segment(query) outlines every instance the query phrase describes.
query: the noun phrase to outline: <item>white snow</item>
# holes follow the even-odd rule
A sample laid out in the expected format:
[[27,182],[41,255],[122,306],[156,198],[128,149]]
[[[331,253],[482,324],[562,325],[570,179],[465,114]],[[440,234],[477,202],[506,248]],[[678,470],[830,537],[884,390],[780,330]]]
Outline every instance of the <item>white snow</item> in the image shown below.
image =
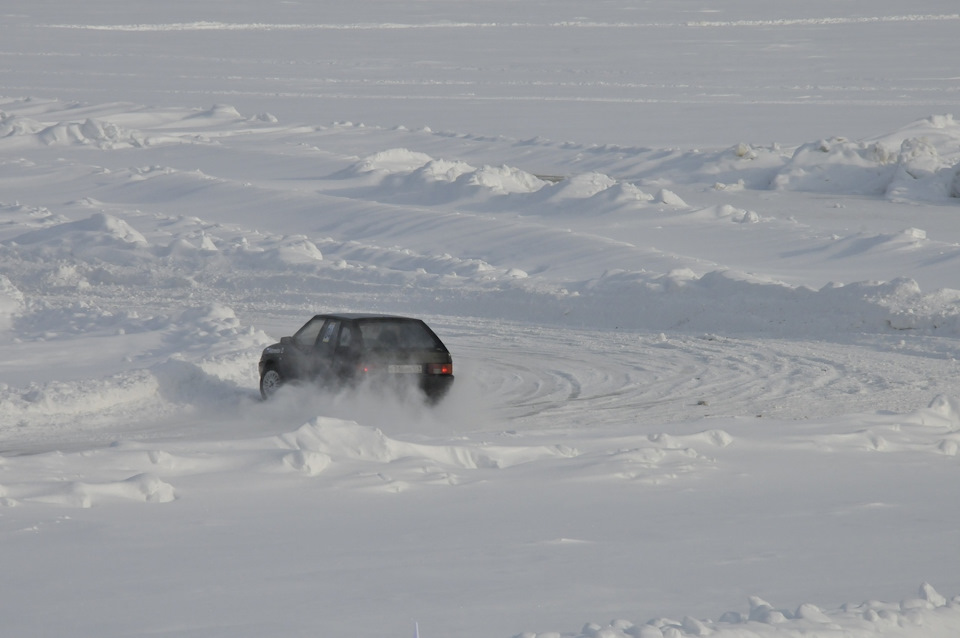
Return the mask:
[[[13,3],[0,20],[0,550],[4,571],[0,634],[14,636],[363,636],[577,638],[852,636],[952,637],[960,635],[960,373],[960,121],[955,120],[958,13],[934,0],[904,9],[889,0],[780,6],[753,0],[627,3],[552,2],[342,3],[108,3]],[[263,347],[327,310],[390,312],[424,317],[453,351],[457,381],[447,401],[430,408],[419,398],[285,386],[269,403],[259,399],[256,363]]]

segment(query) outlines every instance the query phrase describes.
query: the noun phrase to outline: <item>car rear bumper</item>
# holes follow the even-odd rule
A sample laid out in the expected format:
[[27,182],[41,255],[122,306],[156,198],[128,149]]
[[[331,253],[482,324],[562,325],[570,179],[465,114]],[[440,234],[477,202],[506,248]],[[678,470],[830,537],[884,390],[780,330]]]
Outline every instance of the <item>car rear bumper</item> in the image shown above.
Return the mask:
[[436,402],[443,398],[449,391],[453,384],[454,380],[454,375],[421,375],[420,388],[429,400]]

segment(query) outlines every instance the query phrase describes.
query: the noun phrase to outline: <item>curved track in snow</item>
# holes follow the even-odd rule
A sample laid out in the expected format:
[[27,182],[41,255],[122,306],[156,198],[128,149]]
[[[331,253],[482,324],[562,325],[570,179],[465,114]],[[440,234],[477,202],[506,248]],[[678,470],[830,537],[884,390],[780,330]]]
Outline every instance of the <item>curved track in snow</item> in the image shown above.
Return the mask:
[[454,353],[458,381],[450,397],[435,411],[371,395],[331,397],[307,388],[265,404],[257,397],[255,372],[256,350],[213,359],[203,364],[167,362],[103,377],[5,388],[0,393],[0,417],[17,428],[5,428],[5,452],[17,452],[98,447],[119,439],[238,438],[288,432],[319,415],[345,418],[398,435],[416,434],[426,428],[437,435],[514,431],[547,432],[628,426],[640,433],[714,417],[805,419],[838,414],[878,411],[903,412],[917,409],[917,397],[952,393],[960,349],[951,339],[913,339],[908,347],[894,337],[863,336],[859,342],[821,342],[636,332],[597,332],[474,319],[436,317],[431,322]]
[[590,427],[591,423],[635,424],[639,428],[661,428],[666,424],[708,417],[735,416],[804,419],[840,413],[878,410],[901,411],[914,409],[918,393],[931,397],[952,391],[960,354],[953,339],[931,339],[905,347],[897,338],[864,336],[860,342],[847,343],[718,337],[711,335],[666,335],[653,333],[595,333],[514,325],[495,325],[497,347],[492,350],[486,333],[455,337],[469,364],[462,366],[475,376],[483,400],[506,428],[541,428]]

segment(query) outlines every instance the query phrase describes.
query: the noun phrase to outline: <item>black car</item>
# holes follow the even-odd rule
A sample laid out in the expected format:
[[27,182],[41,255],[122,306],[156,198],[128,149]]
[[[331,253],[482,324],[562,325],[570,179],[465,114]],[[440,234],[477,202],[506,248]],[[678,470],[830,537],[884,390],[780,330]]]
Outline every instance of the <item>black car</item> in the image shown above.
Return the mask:
[[421,319],[377,314],[340,313],[315,315],[294,334],[264,349],[259,364],[261,396],[266,400],[284,383],[296,381],[315,381],[323,387],[335,390],[369,381],[375,388],[384,387],[402,388],[411,385],[420,389],[430,401],[436,402],[446,394],[454,380],[452,358],[448,350],[434,332]]

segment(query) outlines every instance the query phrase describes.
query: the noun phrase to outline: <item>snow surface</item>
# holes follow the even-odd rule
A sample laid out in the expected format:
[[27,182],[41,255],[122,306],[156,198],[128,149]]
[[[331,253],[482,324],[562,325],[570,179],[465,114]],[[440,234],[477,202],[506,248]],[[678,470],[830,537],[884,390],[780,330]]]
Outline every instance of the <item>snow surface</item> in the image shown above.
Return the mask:
[[[958,13],[952,3],[810,2],[793,8],[750,0],[627,3],[505,2],[230,3],[69,3],[53,0],[5,5],[0,32],[0,550],[4,567],[1,634],[13,636],[366,636],[590,638],[960,636],[960,395],[957,386],[960,351],[960,121],[955,120]],[[448,400],[431,409],[419,399],[285,387],[270,403],[258,399],[256,364],[261,348],[324,310],[395,312],[425,317],[453,352],[458,380]]]

